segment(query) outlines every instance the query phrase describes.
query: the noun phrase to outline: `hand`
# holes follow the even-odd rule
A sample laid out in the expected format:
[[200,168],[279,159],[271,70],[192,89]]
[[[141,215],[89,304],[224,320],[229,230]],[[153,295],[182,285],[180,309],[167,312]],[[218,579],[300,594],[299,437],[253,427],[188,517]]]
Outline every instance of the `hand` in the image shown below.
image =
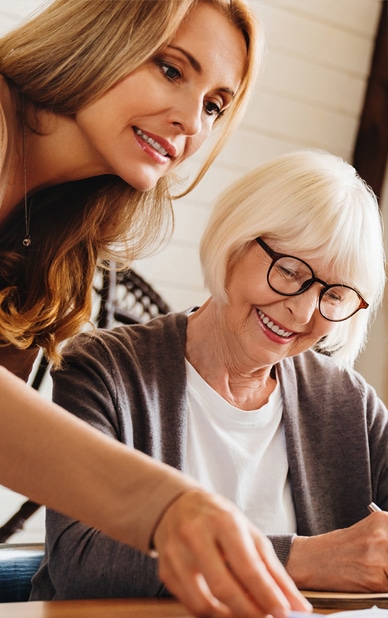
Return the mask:
[[159,575],[171,593],[178,597],[195,616],[210,618],[259,618],[271,614],[279,618],[286,616],[288,610],[311,611],[311,606],[298,591],[278,560],[269,540],[259,532],[231,502],[219,496],[195,489],[184,493],[170,505],[159,523],[154,536],[154,544],[159,556]]
[[299,588],[354,592],[388,592],[388,512],[377,512],[372,514],[348,528],[336,530],[325,534],[311,537],[296,537],[293,543],[287,564],[287,570]]

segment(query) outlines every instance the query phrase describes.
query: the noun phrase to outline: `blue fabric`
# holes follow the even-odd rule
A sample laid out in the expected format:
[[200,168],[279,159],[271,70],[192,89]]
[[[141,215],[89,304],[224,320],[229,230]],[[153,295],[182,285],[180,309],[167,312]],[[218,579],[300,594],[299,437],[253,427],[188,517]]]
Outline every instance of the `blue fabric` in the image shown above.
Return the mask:
[[4,603],[28,601],[31,590],[31,579],[37,570],[40,564],[44,554],[43,548],[23,546],[17,547],[13,544],[8,546],[5,544],[0,547],[0,603]]

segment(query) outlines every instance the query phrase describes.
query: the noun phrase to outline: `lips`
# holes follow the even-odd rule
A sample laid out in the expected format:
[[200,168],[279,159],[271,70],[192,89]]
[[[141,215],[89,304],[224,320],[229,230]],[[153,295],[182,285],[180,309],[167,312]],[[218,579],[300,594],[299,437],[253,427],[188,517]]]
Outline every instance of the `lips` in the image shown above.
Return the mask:
[[143,141],[149,145],[161,155],[167,157],[175,157],[175,150],[173,146],[160,138],[155,139],[156,136],[152,136],[144,132],[140,129],[134,126],[134,130],[137,136]]
[[257,309],[258,316],[264,325],[275,334],[279,336],[284,338],[288,338],[295,334],[294,332],[290,331],[286,331],[276,324],[267,316],[259,309]]

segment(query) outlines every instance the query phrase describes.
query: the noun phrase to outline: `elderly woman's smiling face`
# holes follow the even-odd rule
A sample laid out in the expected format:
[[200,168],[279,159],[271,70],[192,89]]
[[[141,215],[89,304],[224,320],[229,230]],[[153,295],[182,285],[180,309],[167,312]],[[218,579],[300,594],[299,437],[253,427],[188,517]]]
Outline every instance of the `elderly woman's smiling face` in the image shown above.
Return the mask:
[[[333,329],[334,324],[323,317],[319,310],[319,295],[323,286],[317,283],[298,296],[282,296],[271,289],[267,281],[267,273],[273,259],[253,240],[245,253],[230,269],[226,285],[229,302],[222,309],[224,317],[223,324],[227,331],[228,344],[233,348],[233,354],[241,354],[250,359],[255,366],[271,365],[286,357],[298,354],[312,347]],[[322,271],[318,259],[310,257],[301,251],[297,256],[308,263],[318,277],[330,284],[341,282],[333,273]],[[280,252],[286,252],[286,247],[271,243],[271,248]]]

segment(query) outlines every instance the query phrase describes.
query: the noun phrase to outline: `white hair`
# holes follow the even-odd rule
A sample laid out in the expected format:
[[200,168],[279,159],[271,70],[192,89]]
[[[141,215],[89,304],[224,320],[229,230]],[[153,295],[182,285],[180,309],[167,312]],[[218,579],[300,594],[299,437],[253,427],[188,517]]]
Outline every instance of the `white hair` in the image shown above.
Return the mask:
[[247,174],[229,187],[217,200],[201,241],[200,254],[205,283],[218,304],[227,303],[226,278],[231,266],[246,250],[251,241],[260,236],[279,241],[287,246],[287,252],[296,255],[301,251],[321,260],[322,268],[331,268],[341,276],[340,280],[357,289],[369,304],[369,309],[360,311],[347,321],[337,323],[327,337],[316,346],[320,351],[331,354],[339,366],[352,365],[365,343],[369,325],[382,298],[385,282],[385,263],[381,217],[376,197],[352,166],[337,156],[319,150],[302,150],[283,155]]

